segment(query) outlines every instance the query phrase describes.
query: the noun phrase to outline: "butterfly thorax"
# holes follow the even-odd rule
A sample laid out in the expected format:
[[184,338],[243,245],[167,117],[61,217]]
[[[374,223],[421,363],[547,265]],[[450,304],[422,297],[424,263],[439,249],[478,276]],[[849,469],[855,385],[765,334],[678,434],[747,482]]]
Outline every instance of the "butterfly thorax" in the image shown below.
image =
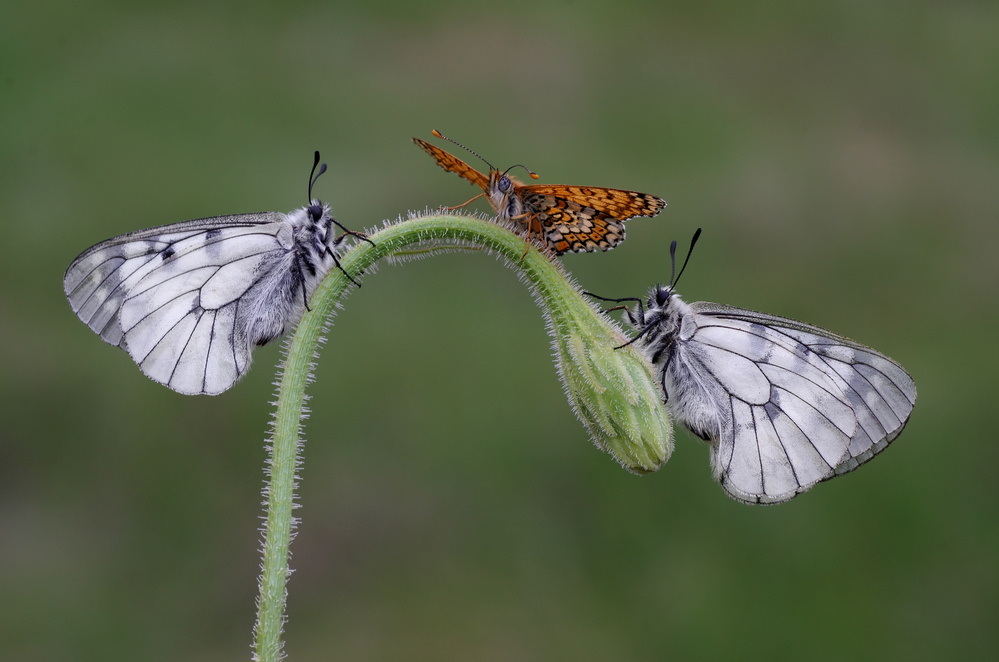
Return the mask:
[[294,229],[295,242],[299,249],[302,266],[309,275],[313,276],[321,272],[323,276],[329,268],[331,260],[327,250],[333,240],[331,229],[332,219],[330,206],[314,199],[309,206],[292,213],[289,218]]
[[650,292],[647,302],[647,308],[640,314],[628,310],[629,322],[643,333],[642,344],[651,350],[654,363],[663,352],[670,351],[679,332],[684,318],[690,314],[690,307],[667,286],[658,285]]
[[246,329],[247,341],[252,345],[262,345],[282,335],[297,322],[305,310],[307,301],[333,264],[332,255],[327,249],[333,239],[331,213],[330,207],[314,199],[311,205],[288,213],[288,221],[295,240],[286,252],[276,252],[260,263],[261,278],[245,295],[245,301],[239,313]]

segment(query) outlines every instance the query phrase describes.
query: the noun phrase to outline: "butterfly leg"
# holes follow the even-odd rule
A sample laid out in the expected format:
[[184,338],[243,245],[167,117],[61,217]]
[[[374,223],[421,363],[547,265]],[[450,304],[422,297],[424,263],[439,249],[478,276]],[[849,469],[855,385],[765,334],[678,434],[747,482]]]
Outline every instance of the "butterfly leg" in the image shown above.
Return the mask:
[[303,298],[303,302],[305,306],[306,311],[311,312],[311,309],[308,304],[308,300],[305,282],[303,278],[301,282],[301,287]]
[[336,266],[356,287],[360,288],[361,284],[352,277],[350,275],[342,266],[337,256],[334,251],[327,246],[326,251],[332,258]]
[[[295,252],[295,260],[292,267],[292,271],[291,275],[293,279],[297,279],[301,287],[303,299],[303,303],[307,311],[312,311],[308,304],[308,299],[304,274],[304,259],[301,252],[297,250]],[[292,289],[296,288],[293,284]]]
[[[633,325],[637,325],[645,318],[645,311],[642,299],[636,297],[614,298],[609,298],[600,296],[588,291],[583,291],[583,294],[599,300],[616,303],[629,302],[636,302],[637,306],[637,315],[633,314],[629,308],[625,305],[621,305],[605,309],[604,312],[610,312],[621,309],[625,310]],[[646,328],[637,336],[626,344],[617,348],[625,346],[634,342],[650,329],[647,325]]]
[[[527,213],[514,217],[516,221],[527,217],[527,225],[528,229],[525,238],[527,244],[524,253],[521,257],[521,261],[525,258],[531,246],[531,236],[533,228],[532,219],[531,215]],[[540,230],[539,232],[539,238],[541,235]]]
[[[368,238],[367,234],[348,230],[339,223],[332,219],[330,219],[345,231],[333,240],[333,245],[338,245],[344,237],[349,235],[357,237],[367,242],[373,246],[377,246],[374,242]],[[359,287],[361,286],[341,268],[338,260],[332,250],[327,247],[327,251],[330,252],[338,268],[345,273],[352,282]],[[363,270],[359,273],[364,274]]]
[[[652,362],[655,366],[664,352],[666,353],[666,359],[663,364],[661,376],[661,383],[664,396],[664,403],[668,403],[669,399],[669,393],[666,386],[666,376],[675,353],[676,343],[675,339],[668,343],[665,347],[656,352],[652,358]],[[702,435],[698,434],[703,439],[707,439]]]
[[620,349],[630,345],[642,338],[650,331],[654,328],[654,325],[647,326],[633,338],[627,342],[615,347],[614,349]]
[[[602,301],[617,303],[621,303],[631,301],[637,302],[641,310],[642,301],[639,297],[609,298],[600,296],[588,291],[583,291],[583,294]],[[614,310],[627,307],[619,306],[608,310]]]
[[[540,242],[540,246],[537,246],[538,250],[549,256],[552,259],[558,255],[547,243],[542,240]],[[532,243],[528,235],[527,242],[527,246],[524,253],[521,258],[522,261],[526,256],[532,244]],[[541,235],[539,231],[539,241],[541,237]]]
[[[527,244],[525,250],[520,259],[523,260],[529,252],[531,245],[532,223],[532,217],[530,213],[524,213],[509,217],[511,221],[519,222],[524,220],[525,218],[528,219],[527,226],[527,231],[526,235],[523,235]],[[542,236],[540,230],[538,231],[539,237]],[[543,246],[547,249],[547,245],[543,244]]]
[[451,211],[457,210],[462,208],[466,206],[477,199],[484,196],[484,193],[481,193],[463,203],[459,205],[449,207],[445,207],[446,210]]
[[375,247],[375,243],[367,237],[365,233],[358,232],[350,230],[336,220],[331,218],[330,220],[345,232],[336,238],[334,242],[338,242],[346,235],[350,235],[367,242]]

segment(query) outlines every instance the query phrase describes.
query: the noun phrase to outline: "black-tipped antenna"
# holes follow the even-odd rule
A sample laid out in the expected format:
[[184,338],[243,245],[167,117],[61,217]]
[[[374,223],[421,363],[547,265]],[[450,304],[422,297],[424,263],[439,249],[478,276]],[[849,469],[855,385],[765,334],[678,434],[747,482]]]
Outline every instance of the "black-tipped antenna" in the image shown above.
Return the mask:
[[310,177],[310,183],[308,189],[308,197],[311,203],[312,197],[312,189],[316,181],[327,169],[327,163],[322,163],[317,174],[316,172],[316,167],[319,166],[320,160],[320,152],[316,149],[314,159],[314,163]]
[[[695,245],[701,233],[701,228],[698,228],[693,235],[687,255],[679,273],[674,279],[671,273],[670,290],[674,288],[686,267]],[[674,271],[675,269],[675,255],[676,241],[674,240],[671,245],[670,253]]]
[[675,253],[677,244],[677,240],[672,240],[670,246],[671,268],[670,288],[672,289],[674,283],[676,270],[675,269]]

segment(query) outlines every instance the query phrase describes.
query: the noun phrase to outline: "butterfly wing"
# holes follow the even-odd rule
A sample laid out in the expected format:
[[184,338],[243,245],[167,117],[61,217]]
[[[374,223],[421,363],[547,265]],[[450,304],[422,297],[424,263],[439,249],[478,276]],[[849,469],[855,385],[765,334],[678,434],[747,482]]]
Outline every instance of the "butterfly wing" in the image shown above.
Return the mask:
[[704,384],[719,418],[718,441],[711,446],[714,474],[733,498],[750,503],[774,503],[785,501],[818,483],[855,468],[885,448],[902,431],[917,397],[913,380],[897,362],[865,346],[817,327],[789,319],[702,301],[691,305],[692,315],[685,318],[678,343],[690,375]]
[[523,201],[524,211],[530,214],[530,218],[540,224],[545,243],[558,255],[568,252],[591,252],[597,250],[609,250],[625,239],[624,221],[637,216],[655,217],[667,203],[658,197],[638,192],[596,187],[553,185],[521,185],[516,191]]
[[273,212],[209,218],[168,225],[119,236],[101,243],[82,253],[66,271],[63,288],[76,315],[108,343],[125,349],[148,377],[183,394],[218,394],[230,388],[249,367],[251,348],[246,336],[244,295],[283,258],[294,245],[291,225],[284,214]]
[[597,187],[558,185],[532,185],[521,185],[522,193],[525,197],[530,195],[549,196],[560,199],[565,203],[570,203],[602,213],[612,218],[623,221],[638,216],[655,217],[666,206],[665,201],[653,195],[625,190]]
[[718,304],[709,304],[714,314],[769,326],[815,353],[825,365],[841,379],[841,385],[858,419],[858,430],[851,440],[847,456],[836,468],[836,475],[851,471],[882,451],[902,432],[915,403],[917,393],[914,381],[901,365],[888,357],[862,344],[818,327],[787,318],[754,312],[747,316],[747,311]]
[[428,153],[437,163],[443,169],[454,173],[480,187],[484,192],[487,188],[489,180],[487,176],[476,170],[460,159],[445,151],[425,141],[414,137],[413,141]]

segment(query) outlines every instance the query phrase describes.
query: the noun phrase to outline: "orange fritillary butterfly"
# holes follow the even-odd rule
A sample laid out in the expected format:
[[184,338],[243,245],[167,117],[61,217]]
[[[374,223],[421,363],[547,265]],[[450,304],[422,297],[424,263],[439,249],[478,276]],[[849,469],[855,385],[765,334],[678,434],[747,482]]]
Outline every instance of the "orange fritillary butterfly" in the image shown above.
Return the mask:
[[[666,204],[664,200],[649,194],[611,188],[563,185],[526,185],[506,174],[514,167],[523,167],[534,180],[539,177],[524,166],[513,166],[502,173],[483,159],[489,167],[488,177],[453,155],[425,141],[414,137],[413,141],[431,155],[440,167],[456,174],[481,188],[483,193],[459,206],[463,206],[484,195],[497,213],[498,222],[511,224],[529,240],[532,235],[540,236],[544,245],[557,256],[567,252],[592,252],[596,250],[609,250],[625,239],[624,221],[637,216],[656,217]],[[437,137],[467,148],[434,130],[433,134]]]

